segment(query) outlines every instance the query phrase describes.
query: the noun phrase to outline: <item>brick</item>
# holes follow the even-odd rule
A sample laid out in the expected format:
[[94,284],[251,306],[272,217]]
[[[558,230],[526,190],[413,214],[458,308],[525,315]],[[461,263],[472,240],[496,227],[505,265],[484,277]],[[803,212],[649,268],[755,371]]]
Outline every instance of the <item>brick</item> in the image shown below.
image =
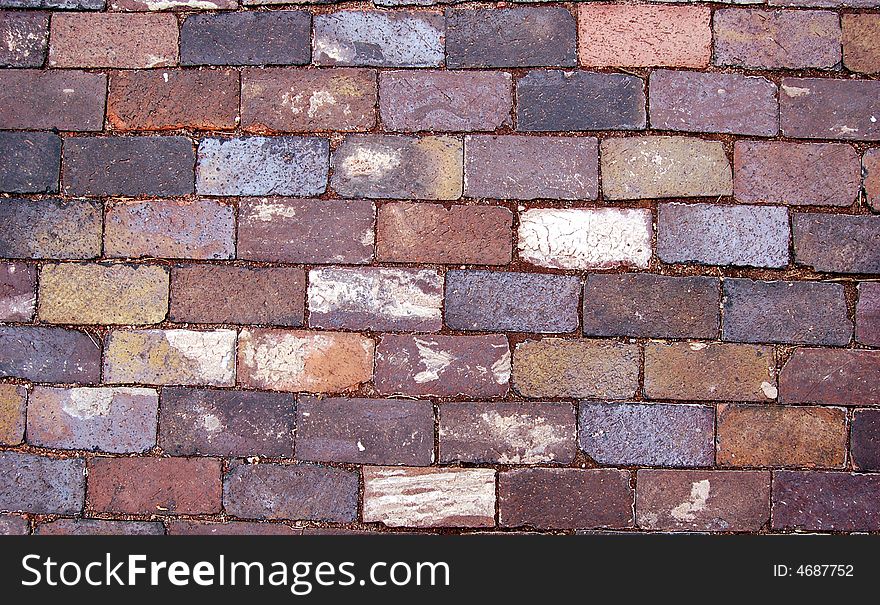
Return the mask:
[[598,196],[598,141],[594,138],[552,137],[548,136],[532,137],[510,135],[488,136],[466,136],[465,141],[465,185],[464,194],[469,197],[530,200],[544,198],[574,200],[578,199],[593,200]]
[[238,363],[238,379],[243,386],[278,391],[332,393],[354,389],[371,379],[373,370],[374,344],[372,339],[356,334],[336,332],[314,332],[287,330],[257,329],[242,330],[239,340]]
[[[579,327],[578,313],[580,280],[577,276],[547,275],[513,272],[497,272],[474,270],[449,270],[446,275],[445,320],[447,325],[453,329],[468,330],[556,333],[572,332]],[[547,314],[546,309],[554,309],[554,314]]]
[[39,300],[38,315],[41,321],[68,324],[154,324],[164,320],[168,309],[169,278],[167,269],[163,267],[140,265],[76,264],[45,264],[40,273]]
[[513,214],[506,207],[496,206],[454,205],[448,208],[441,204],[415,203],[401,203],[385,203],[379,208],[376,226],[376,247],[378,260],[385,262],[404,262],[438,264],[468,264],[501,265],[508,264],[512,259],[511,245]]
[[503,396],[507,393],[510,376],[510,351],[507,339],[504,335],[458,336],[426,335],[422,336],[385,334],[376,350],[375,386],[378,392],[385,395],[399,394],[417,397],[430,396],[447,396],[490,397]]
[[880,527],[880,510],[876,505],[880,492],[880,475],[863,475],[840,472],[779,471],[774,474],[772,490],[773,496],[773,512],[772,521],[773,529],[791,529],[805,531],[877,531]]
[[109,0],[109,5],[113,10],[120,11],[135,11],[186,10],[190,10],[195,8],[205,10],[213,10],[234,9],[238,8],[238,0],[197,0],[197,5],[191,0]]
[[167,453],[173,456],[207,455],[212,456],[250,456],[293,457],[296,402],[294,395],[246,391],[214,390],[170,387],[162,390],[160,412],[159,445]]
[[880,282],[861,282],[858,287],[858,301],[856,309],[856,341],[871,346],[880,346]]
[[699,6],[673,6],[635,5],[619,3],[597,4],[579,5],[578,20],[579,39],[578,54],[580,65],[601,67],[610,66],[638,67],[661,66],[688,67],[704,67],[708,65],[711,55],[711,32],[709,7]]
[[650,77],[650,114],[651,126],[658,129],[691,132],[712,132],[759,136],[772,136],[778,133],[778,106],[776,85],[765,78],[735,74],[705,73],[686,71],[654,70]]
[[714,338],[718,335],[720,289],[718,279],[706,277],[674,277],[646,274],[592,274],[587,276],[584,290],[583,333],[590,336],[619,336],[661,338]]
[[180,28],[180,59],[182,65],[300,65],[310,63],[311,16],[305,11],[286,11],[259,12],[255,11],[190,15],[182,22]]
[[521,464],[570,463],[576,455],[576,421],[574,409],[569,403],[537,403],[525,402],[503,403],[481,403],[445,403],[440,405],[439,439],[441,463],[460,462],[483,464]]
[[330,267],[310,270],[307,302],[309,311],[309,326],[315,328],[365,329],[375,331],[437,331],[442,328],[443,278],[437,271],[429,269],[408,269],[379,267],[357,268]]
[[82,511],[85,485],[85,460],[78,458],[58,459],[11,451],[0,452],[0,511],[24,511],[37,514],[77,514]]
[[101,346],[89,334],[76,330],[70,330],[58,327],[15,326],[0,326],[0,377],[14,377],[26,380],[48,383],[94,383],[100,381]]
[[296,456],[298,460],[360,464],[427,466],[434,462],[434,415],[431,401],[331,398],[308,397],[300,398],[297,413],[297,433]]
[[844,345],[849,343],[853,333],[853,325],[847,314],[847,308],[843,286],[837,283],[768,281],[756,281],[745,279],[725,279],[723,297],[723,339],[728,341],[809,344]]
[[777,397],[774,356],[772,347],[721,343],[670,343],[648,342],[645,347],[645,364],[644,393],[650,399],[663,399],[712,401],[723,400],[763,402]]
[[843,55],[843,63],[849,70],[862,73],[873,74],[880,72],[880,45],[876,42],[880,32],[880,17],[876,14],[846,14],[841,16]]
[[510,74],[503,72],[402,70],[382,72],[379,77],[379,104],[383,125],[389,130],[406,132],[425,131],[491,131],[511,124],[512,96],[512,79]]
[[0,74],[0,129],[36,129],[41,130],[56,129],[64,131],[100,131],[103,126],[107,79],[106,75],[73,70],[2,70]]
[[375,71],[359,69],[308,69],[268,68],[268,69],[244,69],[242,77],[242,129],[252,132],[311,132],[323,130],[346,131],[362,131],[371,129],[376,124],[377,78]]
[[633,491],[630,485],[630,475],[628,471],[613,469],[570,469],[530,468],[502,472],[499,476],[499,524],[503,527],[529,526],[539,529],[562,529],[607,527],[624,528],[633,526]]
[[390,12],[365,10],[353,11],[341,11],[314,16],[313,63],[323,66],[435,67],[440,65],[443,59],[443,40],[444,24],[442,15],[434,13],[407,11]]
[[789,137],[804,138],[866,140],[880,140],[880,121],[872,121],[880,112],[880,82],[864,80],[782,78],[780,100],[780,123],[782,134]]
[[110,80],[107,113],[109,123],[115,130],[166,130],[186,128],[195,129],[230,130],[237,126],[239,99],[239,74],[229,70],[204,70],[156,69],[140,71],[120,71],[112,74]]
[[223,500],[226,511],[234,516],[258,519],[286,519],[343,522],[353,522],[357,516],[358,476],[354,471],[309,464],[283,465],[279,464],[250,464],[234,463],[224,480],[223,489]]
[[240,200],[239,207],[237,252],[239,258],[257,261],[321,264],[328,263],[365,264],[373,260],[375,209],[374,203],[367,201],[337,200],[303,200],[264,198]]
[[13,384],[0,384],[0,445],[18,445],[24,441],[26,410],[28,393],[26,387]]
[[193,192],[193,166],[195,160],[191,142],[188,138],[179,136],[157,137],[135,137],[73,138],[67,140],[64,146],[64,160],[62,170],[63,193],[69,195],[110,196],[130,196],[149,195],[166,196],[185,195]]
[[831,68],[841,61],[841,29],[838,14],[828,11],[788,11],[737,8],[717,10],[714,16],[714,65],[772,69]]
[[49,14],[44,12],[24,12],[0,11],[0,38],[6,43],[0,47],[0,67],[41,67],[45,61],[48,43],[49,23]]
[[809,348],[801,348],[796,350],[782,368],[779,380],[779,399],[781,403],[810,403],[832,405],[880,405],[880,351]]
[[877,0],[768,0],[769,6],[791,6],[812,7],[829,8],[842,7],[865,8],[873,8],[879,5]]
[[603,140],[601,146],[602,189],[606,199],[625,199],[687,197],[718,197],[732,194],[732,180],[730,166],[721,142],[685,137],[652,136],[632,138],[612,138]]
[[10,198],[0,203],[0,222],[7,227],[0,232],[0,255],[10,258],[58,258],[79,259],[92,258],[101,254],[101,208],[99,203],[81,200],[44,199],[40,200]]
[[580,339],[569,340],[554,338],[545,339],[526,341],[517,345],[514,352],[513,383],[515,388],[522,396],[535,398],[554,397],[578,397],[608,399],[625,399],[634,396],[638,388],[639,354],[637,345],[611,341]]
[[331,183],[336,192],[342,197],[363,197],[372,198],[457,200],[462,195],[462,142],[458,139],[445,136],[426,136],[421,138],[396,135],[348,135],[333,153],[332,164],[334,170]]
[[880,469],[880,410],[856,410],[853,416],[851,432],[851,442],[852,458],[854,467],[859,470],[875,471]]
[[446,9],[446,63],[449,68],[575,66],[576,23],[570,12],[565,7],[529,7],[523,8],[452,9]]
[[28,322],[33,318],[36,299],[36,268],[23,263],[11,262],[0,262],[0,321],[15,321]]
[[734,196],[739,203],[775,203],[796,206],[805,205],[850,206],[858,197],[860,182],[860,167],[858,154],[850,145],[829,143],[810,143],[737,141],[734,146]]
[[670,467],[711,466],[714,462],[714,427],[715,415],[713,407],[698,405],[666,404],[604,403],[581,403],[578,424],[579,445],[584,453],[600,464],[664,466]]
[[63,518],[36,526],[34,535],[79,536],[135,535],[139,536],[152,535],[164,535],[165,531],[164,525],[157,521],[132,521],[93,519],[66,519]]
[[70,13],[55,13],[52,18],[49,57],[49,67],[130,68],[150,68],[176,65],[178,61],[178,23],[176,18],[169,14]]
[[689,263],[780,268],[789,265],[789,250],[790,230],[788,212],[785,207],[703,204],[688,204],[671,203],[659,205],[657,225],[657,256],[665,263]]
[[880,150],[876,149],[870,149],[865,152],[863,159],[862,171],[863,177],[863,186],[866,196],[867,204],[876,211],[880,212]]
[[636,504],[637,525],[642,529],[666,531],[708,531],[757,532],[770,520],[770,473],[757,471],[672,470],[639,469],[637,473]]
[[22,516],[5,514],[0,514],[0,536],[24,535],[28,535],[30,530],[28,520]]
[[219,460],[208,458],[92,458],[89,463],[88,502],[91,509],[98,512],[110,512],[124,514],[207,514],[220,512],[221,502],[221,466]]
[[61,138],[54,133],[34,132],[0,132],[0,157],[4,157],[4,163],[0,167],[0,191],[12,193],[58,193],[61,161]]
[[496,472],[492,469],[364,467],[363,522],[379,522],[391,527],[491,527],[495,525],[495,484]]
[[796,264],[811,266],[815,271],[845,273],[880,273],[880,216],[857,216],[822,214],[794,214],[792,222],[795,259]]
[[[300,327],[303,323],[306,282],[304,270],[297,268],[243,267],[194,264],[172,268],[171,277],[172,296],[169,317],[172,321],[183,323],[234,324],[262,324]],[[208,298],[204,293],[212,293]]]
[[196,331],[183,329],[121,330],[111,331],[106,338],[104,360],[104,382],[109,383],[133,383],[163,385],[197,385],[230,386],[234,385],[236,331],[230,330]]
[[0,6],[15,8],[48,8],[65,10],[69,9],[82,10],[101,10],[105,8],[106,0],[0,0]]
[[178,521],[170,521],[168,525],[168,535],[243,535],[247,536],[266,535],[302,535],[302,529],[289,526],[282,523],[269,523],[240,521],[222,522]]
[[189,200],[160,200],[115,202],[107,204],[105,227],[104,252],[107,257],[144,258],[228,259],[234,256],[235,215],[233,206],[214,200],[201,199]]

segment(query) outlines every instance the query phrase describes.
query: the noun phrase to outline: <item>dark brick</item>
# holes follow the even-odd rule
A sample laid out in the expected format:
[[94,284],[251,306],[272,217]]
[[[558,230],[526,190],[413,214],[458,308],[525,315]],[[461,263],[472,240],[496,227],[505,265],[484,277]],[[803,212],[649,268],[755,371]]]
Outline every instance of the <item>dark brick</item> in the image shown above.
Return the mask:
[[729,278],[724,281],[723,294],[723,340],[743,342],[764,342],[804,344],[844,345],[849,343],[853,334],[853,325],[847,314],[847,308],[843,286],[837,283],[808,282],[763,281],[735,278]]
[[851,433],[851,446],[853,463],[855,468],[866,471],[875,471],[880,470],[880,410],[873,409],[855,410],[853,417]]
[[15,8],[47,8],[67,10],[67,9],[82,10],[101,10],[105,8],[106,0],[0,0],[0,6]]
[[107,75],[71,70],[1,70],[0,75],[0,129],[56,129],[64,131],[100,131],[103,126]]
[[55,134],[39,132],[0,132],[0,155],[3,159],[3,163],[0,167],[0,191],[15,193],[57,193],[59,180],[61,160],[61,138]]
[[798,265],[808,265],[817,271],[843,273],[880,273],[880,217],[822,214],[795,214],[792,221],[795,261]]
[[100,379],[100,366],[101,348],[96,338],[90,336],[83,332],[56,327],[47,327],[25,326],[20,327],[0,326],[0,376],[14,377],[37,382],[80,383],[97,383]]
[[23,535],[28,535],[30,530],[28,520],[24,517],[18,515],[0,514],[0,536]]
[[781,83],[780,98],[780,125],[783,134],[789,137],[804,138],[869,140],[880,140],[880,85],[880,81],[866,80],[784,78]]
[[34,535],[60,535],[73,536],[96,535],[100,536],[111,535],[164,535],[165,529],[162,523],[157,521],[130,521],[94,519],[62,519],[38,525],[35,530]]
[[[473,330],[555,333],[572,332],[578,328],[578,312],[580,280],[577,276],[549,275],[511,272],[496,272],[472,270],[449,270],[446,275],[445,319],[448,326],[454,329]],[[553,313],[546,313],[547,309],[553,309]]]
[[[49,25],[49,14],[45,12],[24,12],[0,11],[0,37],[5,43],[0,46],[0,67],[41,67],[45,61],[48,43]],[[8,2],[4,2],[2,6],[7,6]]]
[[49,67],[69,67],[150,68],[176,65],[178,60],[178,22],[175,15],[138,13],[128,15],[117,13],[54,13],[51,25],[51,43],[49,51]]
[[33,318],[36,300],[36,267],[20,262],[0,262],[0,321],[18,321],[27,322]]
[[880,497],[880,475],[863,475],[840,472],[779,471],[774,473],[772,490],[773,498],[772,524],[774,529],[792,529],[806,531],[880,531],[880,509],[876,506]]
[[191,15],[182,22],[180,30],[180,60],[182,65],[295,65],[306,64],[310,61],[311,17],[306,11],[278,11],[264,12],[248,11],[240,12]]
[[49,458],[26,453],[8,451],[0,453],[0,511],[23,511],[39,514],[77,514],[82,512],[85,486],[85,461],[79,458],[63,459]]
[[301,535],[304,530],[280,523],[266,523],[239,521],[221,522],[181,521],[172,521],[168,523],[168,535],[242,535],[246,536],[269,535]]
[[95,258],[101,254],[102,211],[100,202],[76,200],[45,199],[41,200],[12,198],[3,200],[0,204],[0,222],[4,227],[0,232],[0,256],[8,258],[48,258],[81,259]]
[[856,341],[872,346],[880,346],[880,282],[861,282],[858,287],[858,301],[856,311]]
[[833,405],[880,405],[880,351],[808,348],[801,348],[796,350],[782,368],[779,379],[779,399],[781,403],[811,403]]

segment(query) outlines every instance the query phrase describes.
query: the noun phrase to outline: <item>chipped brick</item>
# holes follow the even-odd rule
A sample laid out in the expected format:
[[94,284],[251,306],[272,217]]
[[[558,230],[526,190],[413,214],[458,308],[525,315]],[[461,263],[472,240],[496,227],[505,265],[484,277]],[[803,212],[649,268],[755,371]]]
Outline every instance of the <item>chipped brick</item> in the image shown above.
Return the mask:
[[0,221],[5,227],[0,233],[0,254],[7,258],[41,258],[86,259],[97,257],[101,252],[101,235],[102,227],[101,206],[99,202],[80,200],[42,199],[28,199],[8,198],[0,202]]
[[781,403],[810,403],[832,405],[880,405],[880,351],[810,348],[798,348],[782,368],[779,379],[779,399]]
[[877,531],[880,527],[880,510],[876,505],[880,492],[880,475],[863,475],[840,472],[779,471],[774,473],[772,490],[773,496],[773,528],[812,531]]
[[180,28],[180,61],[182,65],[297,65],[306,64],[310,61],[311,16],[305,11],[286,10],[266,12],[250,11],[191,15],[182,22]]
[[0,445],[19,445],[24,440],[26,411],[28,393],[26,387],[13,384],[0,384]]
[[844,273],[880,273],[880,216],[857,216],[803,213],[793,215],[792,224],[794,243],[795,263],[810,266],[817,271]]
[[13,377],[33,381],[53,383],[94,383],[100,381],[101,347],[95,338],[81,331],[55,327],[21,326],[0,326],[0,377]]
[[178,23],[176,18],[169,14],[70,13],[55,13],[52,18],[49,57],[49,67],[132,68],[150,68],[176,65],[178,60]]
[[0,132],[0,157],[4,157],[4,163],[0,167],[0,191],[11,193],[58,193],[61,159],[61,138],[54,133],[32,132]]
[[880,82],[864,80],[783,78],[780,93],[780,122],[782,133],[789,137],[804,138],[867,140],[880,140],[880,87]]
[[73,70],[1,70],[0,75],[0,129],[56,129],[64,131],[100,131],[103,126],[107,75]]
[[0,262],[0,321],[19,321],[26,322],[31,320],[34,316],[36,297],[35,293],[36,275],[36,268],[24,263],[14,262]]
[[61,459],[44,457],[26,453],[6,451],[0,453],[0,511],[20,511],[39,514],[76,514],[81,513],[83,506],[85,483],[85,460],[78,458]]

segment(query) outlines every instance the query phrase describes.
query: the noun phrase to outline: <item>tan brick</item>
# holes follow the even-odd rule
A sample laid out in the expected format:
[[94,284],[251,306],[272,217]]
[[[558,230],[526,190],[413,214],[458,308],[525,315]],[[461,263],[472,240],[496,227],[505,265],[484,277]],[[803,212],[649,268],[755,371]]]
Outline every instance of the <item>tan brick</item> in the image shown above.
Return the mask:
[[178,60],[178,23],[175,15],[167,14],[65,13],[59,12],[53,15],[51,24],[49,62],[50,67],[101,67],[124,68],[149,68],[176,65]]
[[845,14],[841,16],[844,65],[849,69],[856,72],[871,74],[880,73],[880,14]]
[[0,384],[0,445],[17,445],[21,443],[24,437],[25,425],[25,417],[27,398],[27,389],[22,386],[11,384]]

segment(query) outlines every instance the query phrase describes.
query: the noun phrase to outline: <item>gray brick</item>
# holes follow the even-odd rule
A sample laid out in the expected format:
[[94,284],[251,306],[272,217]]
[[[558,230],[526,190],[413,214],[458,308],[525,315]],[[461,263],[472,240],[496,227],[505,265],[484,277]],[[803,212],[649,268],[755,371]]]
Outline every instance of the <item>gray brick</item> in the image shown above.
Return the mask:
[[94,383],[99,381],[101,349],[94,338],[83,332],[56,327],[14,326],[0,326],[0,377],[14,377],[37,382],[80,383]]
[[42,200],[10,198],[0,202],[0,222],[4,227],[0,232],[0,256],[7,258],[49,258],[80,259],[95,258],[101,254],[102,219],[101,203],[92,201],[49,199]]
[[60,460],[24,453],[7,451],[0,453],[0,510],[9,511],[21,511],[40,514],[76,514],[82,511],[84,499],[85,479],[85,461],[78,458]]
[[182,22],[180,33],[180,61],[182,65],[296,65],[307,64],[310,59],[311,17],[306,11],[277,11],[265,12],[250,11],[192,15]]
[[0,132],[0,155],[3,159],[0,169],[0,191],[14,193],[58,193],[61,160],[61,139],[57,134],[42,132]]
[[796,264],[810,266],[817,271],[844,273],[880,273],[880,216],[862,216],[819,214],[794,214],[793,219],[794,251]]

